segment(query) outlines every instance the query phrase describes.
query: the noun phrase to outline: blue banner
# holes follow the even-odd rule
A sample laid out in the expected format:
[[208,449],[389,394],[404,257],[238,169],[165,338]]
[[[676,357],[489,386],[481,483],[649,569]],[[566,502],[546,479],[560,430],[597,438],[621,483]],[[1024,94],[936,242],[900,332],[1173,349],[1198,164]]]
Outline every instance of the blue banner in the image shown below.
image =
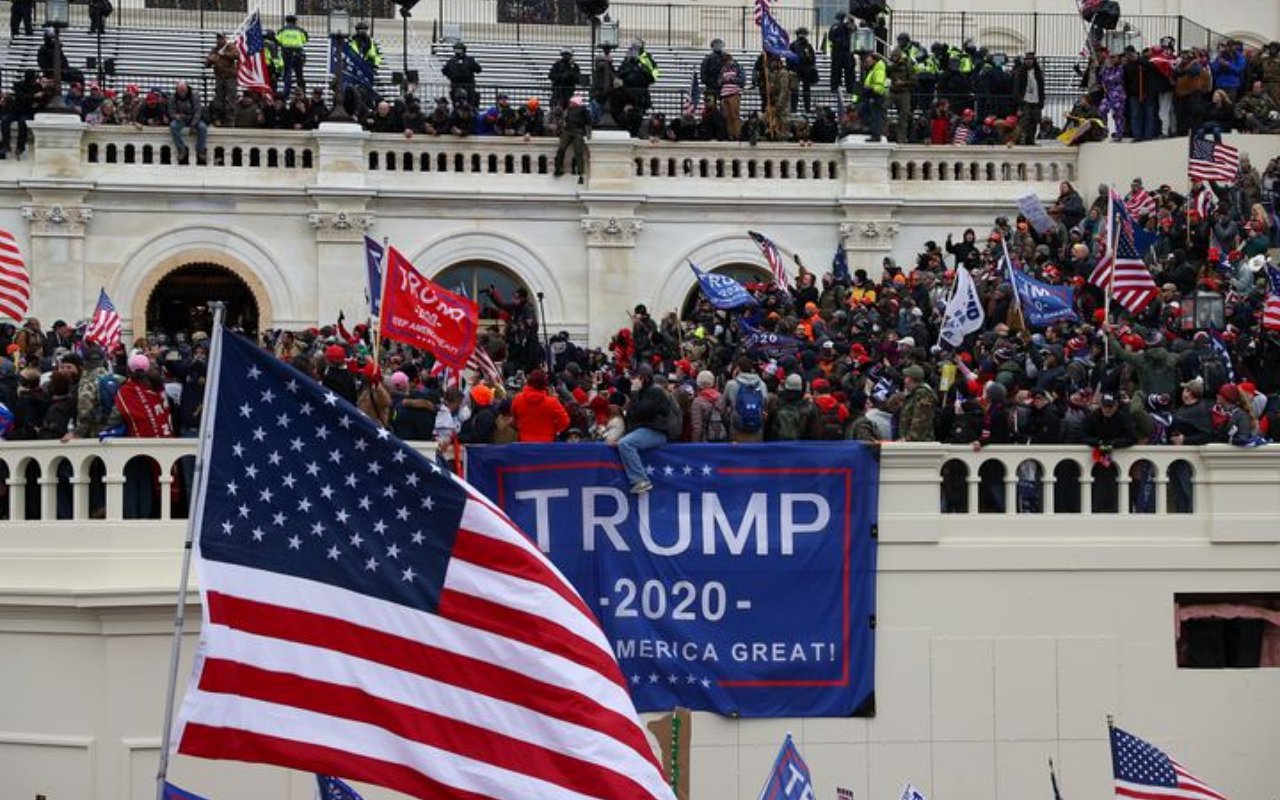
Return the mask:
[[1037,280],[1015,267],[1009,269],[1027,324],[1032,327],[1048,327],[1060,321],[1078,322],[1079,318],[1073,307],[1074,299],[1071,287],[1052,285]]
[[777,360],[794,354],[801,348],[801,341],[797,338],[757,328],[744,319],[739,319],[739,328],[743,338],[742,342],[744,350],[750,355]]
[[743,717],[848,716],[862,709],[873,694],[878,453],[874,447],[855,442],[752,445],[669,445],[643,453],[655,489],[640,496],[631,495],[615,448],[602,445],[520,445],[477,447],[467,450],[468,480],[501,507],[539,546],[574,585],[602,624],[640,711],[663,711],[679,706]]
[[788,62],[798,61],[800,57],[790,50],[790,39],[788,33],[776,20],[766,7],[761,15],[759,22],[761,33],[763,49],[770,54],[781,58]]
[[690,260],[689,265],[699,282],[702,293],[714,308],[725,310],[758,305],[757,300],[743,285],[729,276],[712,272],[708,273],[699,268]]
[[364,236],[369,304],[372,316],[376,317],[380,316],[380,307],[382,284],[382,266],[384,254],[384,247],[370,237]]

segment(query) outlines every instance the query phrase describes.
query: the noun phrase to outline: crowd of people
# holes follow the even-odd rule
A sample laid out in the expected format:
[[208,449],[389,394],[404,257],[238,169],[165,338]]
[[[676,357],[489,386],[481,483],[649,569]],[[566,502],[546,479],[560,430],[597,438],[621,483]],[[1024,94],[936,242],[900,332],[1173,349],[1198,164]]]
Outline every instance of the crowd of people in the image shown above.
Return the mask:
[[[459,42],[439,71],[448,91],[436,97],[382,96],[375,89],[382,52],[363,21],[348,41],[349,55],[367,65],[368,82],[348,81],[337,101],[349,117],[372,132],[416,135],[564,137],[569,147],[593,126],[612,123],[650,141],[777,141],[831,143],[853,133],[900,142],[958,145],[1028,144],[1053,138],[1072,144],[1109,139],[1138,141],[1169,136],[1280,132],[1280,41],[1256,49],[1226,38],[1211,52],[1203,48],[1180,48],[1170,36],[1149,47],[1109,50],[1103,30],[1095,25],[1076,69],[1083,94],[1062,120],[1045,114],[1051,84],[1034,52],[1011,59],[974,42],[922,44],[903,30],[888,42],[887,11],[883,3],[852,3],[850,12],[841,11],[815,46],[804,26],[794,30],[788,60],[777,54],[753,53],[750,64],[739,62],[720,39],[713,40],[676,114],[656,109],[652,93],[662,71],[642,39],[634,39],[619,58],[606,45],[584,69],[567,47],[546,72],[550,92],[489,90],[483,98],[478,86],[483,65]],[[264,32],[265,77],[273,92],[240,89],[237,76],[240,54],[233,39],[221,34],[203,61],[213,77],[211,97],[182,82],[173,90],[128,84],[120,91],[98,85],[69,64],[49,31],[38,53],[38,70],[28,71],[0,100],[1,154],[23,155],[28,142],[27,121],[57,98],[91,124],[170,128],[182,160],[188,159],[185,132],[195,134],[197,159],[205,159],[203,142],[210,127],[308,130],[331,118],[334,102],[324,87],[307,87],[303,67],[308,36],[291,15],[280,30]],[[742,97],[758,92],[758,110],[743,111]],[[60,57],[65,90],[53,84],[54,65]],[[571,109],[579,103],[589,112],[586,126]],[[820,69],[819,52],[829,53],[825,81]]]
[[[428,355],[391,344],[375,349],[372,330],[365,324],[263,333],[261,343],[406,439],[471,444],[597,440],[617,444],[633,469],[643,448],[665,441],[744,442],[803,440],[931,441],[974,446],[1015,443],[1091,445],[1103,453],[1137,444],[1262,443],[1280,426],[1280,323],[1263,325],[1264,303],[1279,288],[1268,281],[1267,250],[1278,245],[1279,158],[1260,175],[1246,160],[1234,186],[1196,186],[1211,195],[1212,214],[1200,215],[1208,200],[1134,182],[1125,204],[1155,238],[1147,258],[1160,295],[1134,315],[1106,297],[1089,279],[1099,257],[1108,200],[1107,186],[1088,200],[1067,182],[1048,211],[1054,226],[1041,233],[1021,216],[931,242],[907,265],[885,257],[876,276],[870,267],[816,274],[803,267],[793,287],[764,282],[747,285],[759,304],[749,311],[718,311],[704,297],[682,316],[674,310],[655,318],[641,304],[608,344],[581,345],[562,332],[543,341],[535,304],[523,288],[506,298],[490,287],[482,295],[490,323],[478,343],[496,369],[464,376],[443,368]],[[193,435],[198,426],[207,344],[205,332],[148,337],[110,354],[82,341],[82,331],[60,319],[48,332],[33,320],[0,329],[0,392],[9,440]],[[1007,248],[1016,267],[1047,284],[1070,287],[1074,317],[1033,330],[1020,313],[1002,257]],[[967,271],[978,287],[986,322],[957,348],[936,344],[948,295],[959,271]],[[632,471],[634,489],[645,490],[644,475]]]

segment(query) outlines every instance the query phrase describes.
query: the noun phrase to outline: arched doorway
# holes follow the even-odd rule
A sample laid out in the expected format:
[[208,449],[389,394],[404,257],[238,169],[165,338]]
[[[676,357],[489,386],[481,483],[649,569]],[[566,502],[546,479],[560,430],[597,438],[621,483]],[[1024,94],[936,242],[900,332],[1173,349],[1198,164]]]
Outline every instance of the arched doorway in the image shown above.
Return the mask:
[[487,301],[487,297],[480,292],[492,285],[504,299],[510,300],[515,290],[520,287],[532,293],[524,282],[510,270],[495,262],[480,260],[470,260],[457,263],[446,268],[432,278],[434,282],[451,291],[464,293],[480,305],[481,317],[487,319],[499,319],[498,309]]
[[[771,276],[768,270],[752,264],[731,263],[714,268],[711,272],[730,277],[739,282],[745,284],[771,280]],[[702,296],[699,283],[694,279],[693,284],[686,295],[681,307],[681,319],[692,319],[698,303]]]
[[158,282],[148,298],[146,309],[146,329],[149,334],[164,334],[172,338],[180,333],[188,336],[198,330],[209,332],[212,326],[211,301],[220,301],[226,304],[226,325],[250,335],[258,334],[260,312],[254,292],[239,276],[227,268],[209,263],[191,263],[170,271]]

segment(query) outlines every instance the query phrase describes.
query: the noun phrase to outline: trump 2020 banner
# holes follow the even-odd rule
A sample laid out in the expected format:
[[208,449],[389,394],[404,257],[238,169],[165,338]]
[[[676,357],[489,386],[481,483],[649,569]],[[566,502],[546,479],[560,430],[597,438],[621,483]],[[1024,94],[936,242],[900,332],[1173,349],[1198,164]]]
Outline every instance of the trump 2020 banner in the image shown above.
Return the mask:
[[473,301],[449,291],[427,279],[395,248],[387,249],[383,294],[380,299],[380,328],[382,336],[431,352],[440,362],[455,369],[464,369],[475,347],[480,309]]
[[843,716],[870,712],[873,689],[878,451],[872,446],[852,442],[745,445],[668,445],[642,454],[655,488],[644,495],[631,494],[615,449],[604,445],[513,445],[468,448],[468,480],[501,507],[538,545],[573,584],[602,624],[640,711],[659,711],[682,707],[744,717]]

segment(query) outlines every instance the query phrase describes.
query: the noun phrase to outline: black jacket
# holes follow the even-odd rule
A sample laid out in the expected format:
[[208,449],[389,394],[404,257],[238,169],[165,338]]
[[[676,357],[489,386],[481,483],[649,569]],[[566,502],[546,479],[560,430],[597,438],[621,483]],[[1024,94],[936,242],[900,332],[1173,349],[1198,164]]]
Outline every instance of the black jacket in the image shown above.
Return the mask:
[[391,427],[394,434],[399,438],[406,441],[428,441],[434,438],[435,423],[437,408],[425,392],[414,392],[396,408]]
[[670,408],[665,392],[654,384],[650,383],[633,396],[627,408],[626,425],[628,431],[643,427],[666,435],[668,431]]
[[1095,410],[1086,417],[1082,429],[1082,437],[1085,444],[1092,446],[1107,446],[1114,449],[1132,447],[1137,441],[1137,433],[1132,417],[1125,408],[1117,408],[1116,412],[1109,417],[1102,414],[1101,410]]
[[321,382],[323,386],[354,405],[357,403],[358,389],[354,375],[343,365],[332,365],[327,367]]

